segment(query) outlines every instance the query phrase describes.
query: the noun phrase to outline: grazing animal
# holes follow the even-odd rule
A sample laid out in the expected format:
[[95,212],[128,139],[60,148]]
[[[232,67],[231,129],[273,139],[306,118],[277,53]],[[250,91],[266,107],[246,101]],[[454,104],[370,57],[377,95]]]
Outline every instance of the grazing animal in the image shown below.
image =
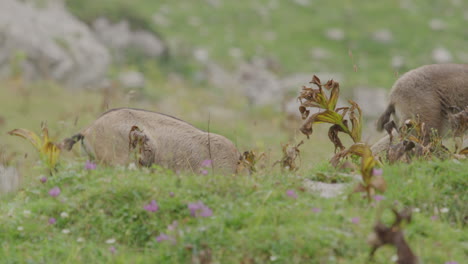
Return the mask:
[[405,120],[419,118],[419,121],[425,123],[427,133],[430,133],[432,129],[436,130],[442,137],[450,126],[448,115],[455,112],[463,111],[468,104],[468,64],[434,64],[432,65],[426,65],[407,72],[396,81],[390,93],[390,102],[388,106],[377,122],[377,129],[381,132],[390,121],[390,116],[394,114],[399,128]]
[[206,167],[212,168],[217,173],[236,173],[240,155],[234,144],[223,136],[203,131],[184,121],[167,115],[140,109],[125,108],[111,109],[104,113],[88,127],[72,137],[65,139],[62,143],[62,148],[70,150],[77,141],[81,141],[85,151],[99,162],[109,165],[123,165],[129,163],[132,157],[132,151],[140,145],[140,159],[138,163],[145,166],[156,164],[176,171],[181,170],[191,170],[197,173]]

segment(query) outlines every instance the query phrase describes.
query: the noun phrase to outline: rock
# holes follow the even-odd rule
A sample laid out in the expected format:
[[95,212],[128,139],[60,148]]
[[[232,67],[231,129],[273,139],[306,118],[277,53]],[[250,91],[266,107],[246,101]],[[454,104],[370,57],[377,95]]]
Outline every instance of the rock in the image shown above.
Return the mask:
[[122,86],[128,89],[135,89],[142,88],[144,87],[146,82],[145,79],[144,75],[140,72],[136,71],[128,71],[120,74],[118,78],[119,81]]
[[304,6],[303,7],[311,5],[310,4],[310,0],[293,0],[293,2],[300,6]]
[[380,29],[382,30],[375,31],[373,34],[373,39],[377,42],[384,44],[386,44],[390,43],[393,39],[393,34],[387,29]]
[[206,0],[208,4],[212,6],[213,7],[214,7],[218,8],[222,6],[222,1],[220,0]]
[[142,30],[137,30],[133,32],[131,44],[130,46],[141,52],[143,55],[154,58],[162,56],[166,51],[166,46],[161,39],[157,38],[155,35],[148,31]]
[[236,76],[231,73],[227,72],[224,68],[219,65],[215,63],[211,62],[211,63],[206,64],[204,73],[208,82],[209,83],[215,87],[223,89],[236,89],[240,87],[241,87],[241,85],[238,80]]
[[159,38],[149,31],[141,30],[132,30],[129,23],[125,20],[120,21],[116,23],[111,23],[107,18],[99,17],[93,23],[93,28],[96,36],[101,42],[112,50],[115,58],[119,60],[125,57],[126,53],[130,49],[135,50],[145,57],[156,58],[165,54],[167,50],[166,44]]
[[363,116],[375,118],[380,116],[384,112],[387,105],[387,90],[382,88],[373,88],[359,87],[354,89],[353,94],[354,92],[354,101],[358,103],[362,111]]
[[452,62],[452,56],[451,52],[447,49],[442,47],[441,47],[434,49],[432,52],[432,56],[433,60],[437,63],[447,63]]
[[315,181],[310,180],[306,179],[303,183],[304,188],[308,191],[315,194],[319,195],[320,197],[327,198],[333,198],[342,194],[351,184],[349,183],[336,183],[332,184]]
[[429,25],[432,30],[437,31],[445,30],[446,26],[445,22],[440,19],[432,19],[429,21]]
[[392,57],[391,64],[394,69],[398,69],[402,68],[405,64],[405,61],[403,56],[397,55]]
[[202,48],[197,48],[193,50],[193,55],[196,60],[201,63],[208,63],[209,59],[209,53],[206,49]]
[[0,194],[4,194],[16,191],[19,187],[20,181],[20,175],[16,168],[12,167],[5,167],[2,165],[0,165]]
[[331,40],[340,41],[344,39],[345,38],[345,34],[343,30],[338,28],[329,28],[325,33],[327,38]]
[[57,80],[72,88],[91,87],[97,85],[104,79],[110,60],[109,54],[106,48],[96,40],[87,26],[69,13],[62,4],[54,1],[37,8],[31,3],[12,0],[0,0],[0,74],[4,77],[11,75],[12,62],[18,63],[24,78],[28,80],[47,79]]
[[239,84],[243,87],[243,91],[251,105],[264,105],[279,102],[283,95],[279,79],[270,71],[263,67],[259,67],[249,63],[249,64],[246,63],[241,65],[239,71],[238,76]]
[[331,56],[330,52],[326,49],[318,47],[311,49],[310,54],[312,58],[318,60],[327,59]]

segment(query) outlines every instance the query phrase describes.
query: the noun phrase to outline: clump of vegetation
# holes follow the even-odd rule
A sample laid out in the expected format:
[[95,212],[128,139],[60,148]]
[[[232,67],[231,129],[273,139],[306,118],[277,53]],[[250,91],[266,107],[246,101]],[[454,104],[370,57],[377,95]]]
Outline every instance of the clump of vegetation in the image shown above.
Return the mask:
[[419,263],[418,259],[406,241],[404,237],[402,226],[404,222],[411,223],[411,215],[412,213],[411,208],[407,208],[399,212],[394,208],[392,208],[392,212],[395,214],[395,219],[391,226],[387,226],[380,221],[380,218],[374,226],[373,231],[369,237],[368,242],[372,247],[370,258],[372,259],[374,255],[378,248],[385,245],[390,245],[394,246],[397,250],[397,256],[398,258],[396,262],[398,264],[415,264]]
[[282,145],[282,149],[283,155],[282,159],[275,162],[273,165],[280,164],[282,170],[296,171],[299,169],[300,165],[296,165],[296,160],[298,157],[300,161],[300,152],[299,147],[305,142],[301,141],[296,145],[291,146],[288,144]]
[[[337,108],[337,104],[339,96],[339,83],[331,80],[323,85],[318,77],[315,74],[310,82],[319,88],[316,89],[303,86],[299,99],[301,103],[299,110],[302,116],[305,121],[300,129],[308,138],[312,131],[312,125],[320,123],[328,123],[332,125],[329,129],[328,135],[335,147],[335,155],[331,161],[332,165],[337,167],[341,159],[351,155],[359,156],[361,159],[360,172],[362,176],[362,182],[355,189],[356,192],[366,192],[369,202],[377,189],[383,193],[386,188],[386,184],[381,172],[377,168],[378,162],[374,157],[372,152],[367,144],[361,142],[362,126],[362,112],[358,104],[349,99],[350,107],[341,107]],[[354,143],[347,150],[338,136],[338,132],[342,132],[350,136]],[[317,113],[310,115],[310,107],[319,109]],[[330,91],[328,96],[326,91]]]
[[246,170],[251,174],[257,172],[257,170],[256,165],[258,161],[265,157],[265,153],[262,153],[259,155],[252,150],[248,150],[250,151],[244,151],[241,155],[238,164],[238,170],[239,172],[245,170]]
[[33,132],[25,129],[15,129],[8,132],[9,135],[18,136],[23,138],[29,141],[36,149],[39,153],[40,158],[46,166],[51,174],[56,171],[60,155],[60,150],[59,146],[54,143],[50,140],[49,135],[48,128],[44,122],[41,126],[42,134],[42,138]]
[[[328,134],[329,138],[335,146],[335,153],[338,149],[343,150],[345,149],[338,135],[340,131],[350,136],[354,143],[361,142],[362,126],[362,112],[358,104],[351,100],[347,101],[352,105],[349,107],[344,107],[336,108],[340,91],[338,82],[330,80],[323,85],[318,77],[314,75],[311,83],[318,87],[317,89],[304,86],[298,98],[301,103],[299,110],[305,121],[299,130],[309,138],[313,131],[312,124],[327,123],[332,125],[329,130]],[[310,107],[319,109],[319,112],[310,115]],[[328,96],[326,91],[330,91]]]

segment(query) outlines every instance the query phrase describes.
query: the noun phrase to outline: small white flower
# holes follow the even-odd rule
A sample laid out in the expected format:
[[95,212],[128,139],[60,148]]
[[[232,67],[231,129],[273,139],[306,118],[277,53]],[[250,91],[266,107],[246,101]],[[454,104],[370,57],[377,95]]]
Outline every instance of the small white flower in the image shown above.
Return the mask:
[[78,241],[80,243],[85,241],[85,239],[81,237],[78,237],[77,239],[77,243]]
[[444,207],[445,208],[443,208],[439,211],[442,213],[448,213],[449,212],[449,208]]
[[63,218],[68,218],[69,217],[68,213],[64,212],[63,212],[59,215]]
[[63,234],[67,234],[71,232],[70,231],[69,229],[63,229],[62,232]]
[[392,263],[393,262],[396,262],[398,260],[398,256],[397,255],[393,255],[391,258]]
[[418,208],[413,208],[413,212],[415,213],[419,213],[420,211],[420,209]]
[[270,257],[270,261],[275,261],[279,258],[278,257],[273,255],[271,256]]
[[106,243],[109,244],[113,244],[117,241],[113,238],[106,240]]
[[21,226],[20,226],[16,229],[19,231],[23,231],[25,229]]
[[23,213],[25,217],[29,217],[31,215],[31,211],[29,210],[24,210]]

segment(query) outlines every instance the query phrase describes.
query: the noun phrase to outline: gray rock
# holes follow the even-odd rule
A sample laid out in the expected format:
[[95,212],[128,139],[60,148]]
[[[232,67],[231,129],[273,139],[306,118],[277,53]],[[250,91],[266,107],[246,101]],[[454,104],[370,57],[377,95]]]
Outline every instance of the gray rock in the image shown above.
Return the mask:
[[303,183],[304,188],[309,192],[319,195],[320,197],[327,198],[333,198],[343,194],[344,191],[352,185],[349,183],[338,183],[332,184],[315,181],[310,180],[306,179]]
[[208,82],[215,87],[217,87],[223,89],[237,89],[241,87],[241,85],[237,77],[233,74],[227,71],[222,67],[219,65],[215,63],[211,62],[211,63],[206,64],[205,71],[204,73]]
[[311,4],[310,0],[293,0],[293,2],[300,6],[304,6],[302,7],[309,6]]
[[387,29],[380,29],[382,30],[375,31],[372,36],[375,41],[383,44],[387,44],[393,41],[393,35],[391,31]]
[[0,165],[0,194],[4,194],[16,191],[19,187],[20,181],[20,175],[16,168],[12,167],[5,167],[2,165]]
[[431,19],[429,22],[429,26],[432,30],[437,31],[445,30],[446,26],[445,22],[440,19]]
[[321,60],[322,59],[327,59],[331,56],[330,52],[326,49],[318,47],[317,47],[310,50],[310,54],[313,59]]
[[362,110],[363,116],[375,118],[381,115],[385,110],[387,103],[387,90],[382,88],[374,88],[358,87],[353,90],[354,96],[354,101],[357,102]]
[[397,55],[392,57],[391,64],[394,69],[399,69],[405,65],[405,61],[403,56]]
[[135,71],[128,71],[120,74],[118,78],[119,81],[122,86],[128,89],[134,89],[143,88],[145,85],[146,81],[144,76],[141,72]]
[[143,54],[149,57],[158,57],[163,55],[167,49],[165,43],[160,39],[155,36],[155,35],[148,31],[141,30],[137,30],[133,32],[132,37],[131,46],[139,51]]
[[12,60],[18,63],[24,78],[31,80],[40,79],[53,79],[64,83],[68,86],[74,88],[97,86],[104,78],[111,59],[106,48],[96,40],[87,26],[74,17],[59,3],[54,1],[39,8],[31,4],[13,0],[0,0],[0,74],[5,77],[11,74]]
[[281,99],[282,93],[280,83],[278,78],[271,72],[264,68],[256,67],[251,64],[243,64],[240,68],[238,76],[239,76],[239,81],[243,88],[243,91],[251,105],[264,105],[273,103],[277,102]]
[[432,56],[433,60],[437,63],[447,63],[452,62],[452,56],[451,52],[447,49],[442,47],[441,47],[434,49],[432,52]]
[[207,50],[203,48],[197,48],[193,50],[193,55],[196,60],[201,63],[208,63],[209,59],[209,54],[208,50]]
[[144,30],[132,30],[128,22],[124,20],[112,24],[108,19],[102,17],[97,19],[93,23],[93,28],[96,36],[101,42],[112,50],[116,59],[120,59],[124,58],[128,49],[132,49],[136,50],[146,57],[155,58],[161,56],[166,52],[167,48],[164,42],[152,33]]
[[331,40],[340,41],[344,39],[345,38],[345,34],[343,30],[338,28],[331,28],[327,30],[326,30],[325,34],[327,38]]

